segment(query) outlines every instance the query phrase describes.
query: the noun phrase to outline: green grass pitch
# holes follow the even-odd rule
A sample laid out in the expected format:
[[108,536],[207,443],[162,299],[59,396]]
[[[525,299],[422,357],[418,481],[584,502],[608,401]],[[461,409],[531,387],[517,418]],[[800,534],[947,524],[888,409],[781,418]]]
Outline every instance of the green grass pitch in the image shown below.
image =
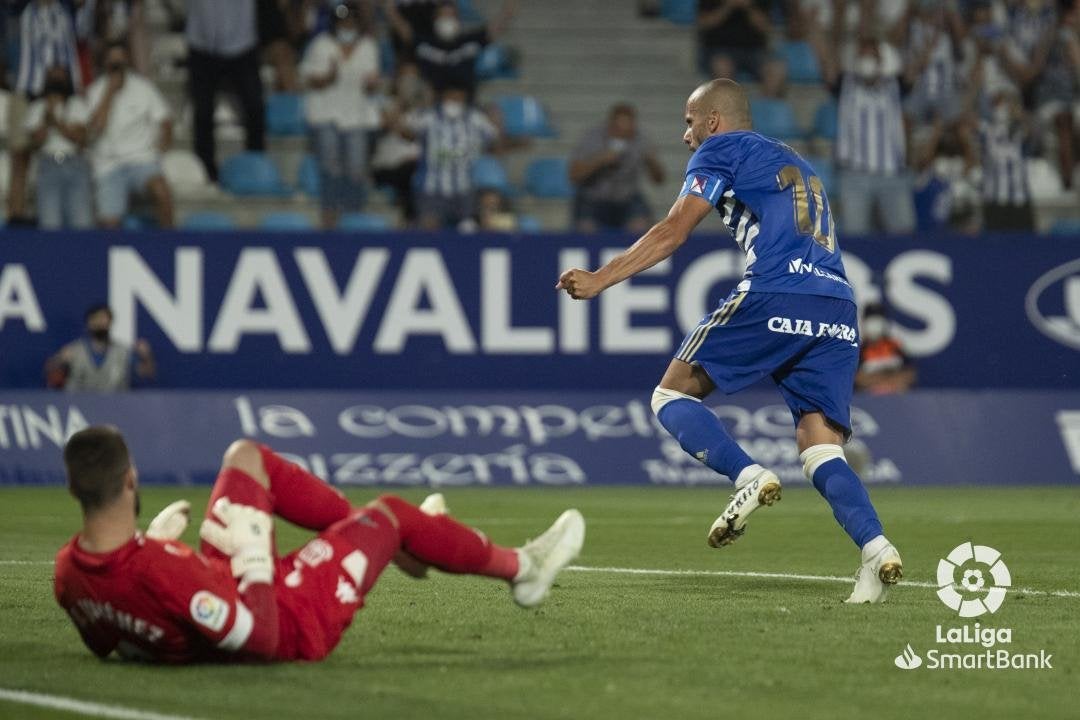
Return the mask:
[[[524,611],[513,605],[505,585],[481,579],[440,575],[418,583],[389,568],[334,654],[325,663],[167,668],[95,660],[52,600],[50,558],[78,526],[76,506],[59,488],[0,489],[0,688],[34,691],[146,711],[206,718],[840,718],[1080,718],[1076,687],[1080,678],[1080,488],[876,488],[871,491],[891,538],[903,553],[907,581],[933,584],[938,559],[966,540],[1001,550],[1018,589],[1010,592],[998,613],[978,619],[982,625],[1013,630],[1012,651],[1053,652],[1053,670],[899,670],[892,661],[909,642],[921,656],[934,645],[935,626],[958,627],[965,623],[939,601],[932,588],[900,585],[884,606],[843,606],[850,584],[825,580],[737,575],[752,572],[849,577],[857,567],[856,551],[833,521],[825,503],[811,489],[788,489],[781,504],[755,515],[744,538],[731,547],[712,551],[704,541],[709,524],[727,499],[722,490],[641,488],[535,489],[446,489],[454,515],[485,530],[495,541],[513,545],[540,531],[565,507],[578,506],[590,524],[580,566],[705,571],[734,574],[637,574],[567,571],[540,610]],[[145,488],[142,495],[145,516],[179,496],[204,504],[208,488]],[[0,718],[72,717],[65,713],[0,701]],[[282,549],[299,545],[307,535],[283,524],[278,532]],[[372,498],[373,490],[349,492],[357,503]],[[402,494],[417,501],[424,492],[412,489]],[[195,522],[184,539],[195,540]],[[977,653],[981,647],[952,648]]]

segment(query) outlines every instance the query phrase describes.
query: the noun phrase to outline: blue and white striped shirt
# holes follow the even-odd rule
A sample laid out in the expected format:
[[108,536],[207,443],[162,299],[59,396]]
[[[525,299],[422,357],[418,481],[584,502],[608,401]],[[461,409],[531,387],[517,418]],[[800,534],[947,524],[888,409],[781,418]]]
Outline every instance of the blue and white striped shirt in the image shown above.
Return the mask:
[[1026,163],[1023,150],[1025,132],[1023,126],[1012,121],[1002,122],[984,120],[979,122],[979,132],[982,148],[982,196],[985,202],[1003,205],[1021,206],[1029,203],[1029,190],[1026,173]]
[[76,92],[82,88],[82,80],[75,40],[73,19],[69,12],[59,1],[49,2],[39,0],[30,3],[23,11],[20,20],[20,52],[16,90],[28,96],[39,95],[43,90],[47,69],[57,65],[66,66]]
[[428,110],[412,118],[409,124],[422,140],[423,145],[417,188],[425,194],[443,197],[458,197],[470,194],[473,190],[472,169],[475,162],[496,137],[497,130],[490,120],[478,109],[467,107],[459,117],[449,117],[440,109]]
[[917,81],[919,91],[930,101],[939,101],[952,98],[957,91],[957,65],[954,45],[951,34],[944,31],[935,31],[934,27],[922,21],[916,20],[911,24],[909,46],[909,55],[913,57],[921,56],[927,49],[929,43],[936,39],[935,45],[931,48],[927,63]]
[[858,81],[851,73],[845,73],[841,79],[838,109],[838,134],[835,151],[838,166],[846,170],[894,176],[906,168],[906,145],[902,114],[900,83],[896,77],[887,77],[870,84]]

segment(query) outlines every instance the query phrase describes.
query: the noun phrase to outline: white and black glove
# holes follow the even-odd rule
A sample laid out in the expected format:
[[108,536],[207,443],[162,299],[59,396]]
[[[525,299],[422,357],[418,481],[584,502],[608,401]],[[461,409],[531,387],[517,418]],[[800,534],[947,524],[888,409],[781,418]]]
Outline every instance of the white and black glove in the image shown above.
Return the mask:
[[205,519],[200,528],[200,537],[231,558],[232,576],[241,580],[241,587],[254,583],[272,583],[274,568],[272,552],[272,535],[273,523],[270,515],[254,507],[233,503],[223,497],[216,501],[211,510],[212,518]]
[[173,541],[178,539],[187,528],[190,518],[190,502],[186,500],[178,500],[165,507],[151,521],[144,536],[152,539],[162,541]]

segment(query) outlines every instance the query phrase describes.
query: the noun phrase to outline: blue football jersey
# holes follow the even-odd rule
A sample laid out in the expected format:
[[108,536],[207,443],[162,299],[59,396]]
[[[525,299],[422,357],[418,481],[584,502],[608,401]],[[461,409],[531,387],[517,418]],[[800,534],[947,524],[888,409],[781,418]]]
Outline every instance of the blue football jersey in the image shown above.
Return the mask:
[[738,131],[711,136],[705,140],[689,161],[684,185],[680,195],[693,194],[706,199],[716,207],[738,246],[746,255],[744,277],[736,289],[740,291],[808,294],[855,300],[845,272],[825,189],[812,167],[789,146],[754,132]]

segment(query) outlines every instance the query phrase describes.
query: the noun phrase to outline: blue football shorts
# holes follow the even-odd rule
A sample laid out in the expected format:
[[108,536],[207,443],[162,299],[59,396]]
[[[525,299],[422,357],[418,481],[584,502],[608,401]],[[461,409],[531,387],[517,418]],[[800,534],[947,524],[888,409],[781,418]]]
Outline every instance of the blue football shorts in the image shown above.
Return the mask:
[[820,412],[850,435],[850,405],[859,358],[856,304],[848,300],[815,295],[754,292],[733,292],[715,311],[706,316],[684,339],[674,358],[703,368],[722,393],[732,394],[749,386],[767,376],[771,376],[791,411],[796,423],[806,412]]

